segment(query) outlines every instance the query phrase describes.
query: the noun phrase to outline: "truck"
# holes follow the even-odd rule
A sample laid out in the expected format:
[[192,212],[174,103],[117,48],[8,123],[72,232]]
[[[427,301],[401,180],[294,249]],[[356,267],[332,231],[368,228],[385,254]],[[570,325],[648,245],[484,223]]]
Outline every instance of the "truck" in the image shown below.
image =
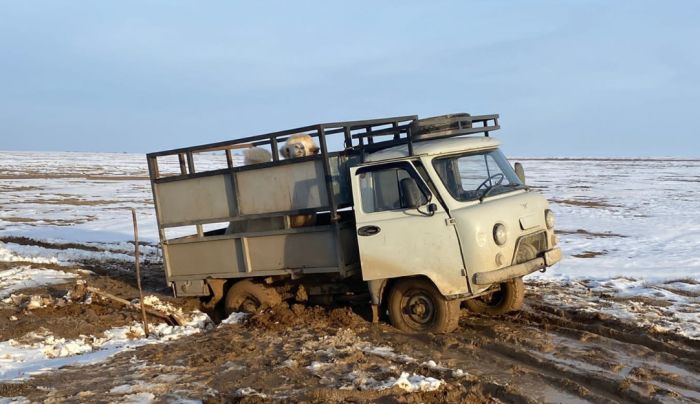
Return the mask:
[[[417,115],[317,124],[216,143],[150,153],[147,159],[167,283],[176,296],[200,297],[205,307],[221,309],[227,314],[240,311],[255,312],[285,301],[315,304],[370,304],[373,321],[387,318],[394,327],[406,332],[450,333],[457,327],[461,309],[497,315],[522,309],[525,290],[523,276],[549,267],[561,260],[554,215],[544,197],[526,185],[524,169],[519,162],[512,166],[491,134],[500,128],[498,115],[474,115],[459,113],[420,119]],[[291,135],[306,134],[318,143],[318,153],[296,158],[283,158],[278,149]],[[270,150],[271,160],[240,165],[239,151],[256,147]],[[299,225],[298,217],[314,218]],[[215,155],[220,164],[210,162]]]

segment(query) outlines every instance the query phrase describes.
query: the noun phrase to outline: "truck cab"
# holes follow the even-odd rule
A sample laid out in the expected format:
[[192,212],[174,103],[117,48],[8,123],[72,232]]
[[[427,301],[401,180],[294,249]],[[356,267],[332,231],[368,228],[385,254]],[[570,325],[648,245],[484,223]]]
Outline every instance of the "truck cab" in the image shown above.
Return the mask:
[[[492,137],[439,139],[415,144],[413,156],[409,157],[406,145],[390,148],[370,155],[366,163],[352,168],[351,173],[363,280],[385,282],[390,279],[421,277],[427,279],[445,298],[458,300],[468,298],[479,299],[468,305],[476,311],[500,314],[519,309],[522,302],[522,276],[554,264],[560,260],[552,214],[545,199],[528,188],[515,172],[499,148],[500,143]],[[505,293],[518,294],[515,299],[508,300]]]
[[[523,169],[515,171],[490,133],[499,128],[497,115],[456,114],[423,119],[414,116],[316,125],[231,142],[150,154],[149,161],[167,277],[176,294],[202,296],[212,307],[223,301],[226,310],[256,309],[290,299],[314,301],[350,300],[371,302],[375,318],[386,313],[393,326],[408,332],[450,332],[456,328],[462,306],[479,313],[501,314],[521,309],[524,295],[523,276],[553,265],[562,258],[554,231],[554,217],[543,197],[526,186]],[[277,143],[297,132],[311,133],[320,143],[320,155],[284,160],[276,153]],[[273,154],[271,162],[235,167],[230,151],[238,147],[258,147],[269,143]],[[229,164],[225,169],[194,173],[193,152],[224,149]],[[157,158],[177,154],[182,168],[177,178],[164,181],[157,175]],[[194,235],[172,239],[164,236],[173,215],[197,227]],[[289,218],[301,214],[315,216],[314,226],[292,228]],[[336,152],[328,151],[327,135],[343,133],[344,149]],[[202,231],[203,224],[229,221],[227,230]],[[201,210],[215,205],[219,211],[202,216]]]

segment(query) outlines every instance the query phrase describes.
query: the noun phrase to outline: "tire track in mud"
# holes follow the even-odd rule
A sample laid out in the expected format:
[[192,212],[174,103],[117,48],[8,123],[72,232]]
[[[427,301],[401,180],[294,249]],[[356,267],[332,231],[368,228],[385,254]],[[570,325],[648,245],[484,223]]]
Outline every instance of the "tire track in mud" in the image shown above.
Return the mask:
[[[692,340],[672,334],[658,334],[659,338],[653,337],[647,329],[632,327],[610,318],[601,318],[597,313],[586,313],[564,310],[560,308],[537,304],[530,304],[531,309],[520,313],[529,321],[552,326],[558,326],[562,329],[569,329],[587,332],[628,344],[641,345],[655,351],[662,351],[674,355],[684,361],[696,371],[700,368],[700,341]],[[659,339],[664,337],[667,341]]]
[[[31,400],[49,398],[63,402],[90,400],[105,401],[125,399],[132,393],[153,393],[164,399],[208,398],[218,402],[238,401],[244,398],[249,401],[335,402],[348,400],[358,402],[385,400],[397,402],[494,402],[532,403],[537,401],[507,385],[461,373],[455,374],[452,368],[436,366],[423,362],[427,357],[413,358],[391,348],[384,339],[373,341],[375,335],[397,333],[385,324],[374,326],[346,309],[338,309],[328,312],[320,308],[295,310],[276,308],[277,314],[268,312],[253,317],[244,325],[226,325],[205,333],[182,338],[166,345],[141,347],[118,355],[106,362],[82,367],[70,367],[57,372],[37,376],[27,382],[21,392]],[[444,380],[443,385],[435,391],[406,392],[398,387],[376,388],[403,372]],[[245,396],[240,392],[248,388],[265,396]]]
[[[463,312],[458,331],[444,335],[406,335],[383,323],[374,326],[347,308],[334,310],[283,305],[250,318],[245,324],[228,325],[162,345],[141,347],[99,364],[69,368],[30,379],[20,391],[30,399],[40,399],[48,394],[56,400],[86,399],[113,400],[126,399],[119,392],[151,392],[161,399],[208,398],[225,401],[250,400],[257,402],[269,401],[324,402],[389,400],[396,402],[485,402],[494,401],[522,403],[543,402],[629,402],[644,403],[700,401],[700,378],[693,341],[668,336],[644,335],[648,330],[536,303],[517,314],[490,318]],[[375,387],[402,372],[443,380],[444,384],[436,391],[407,392],[396,387],[380,390]],[[254,389],[251,397],[240,392],[247,388]]]
[[[700,382],[698,360],[698,352],[694,347],[698,342],[671,334],[654,334],[643,328],[624,324],[614,319],[601,319],[597,314],[561,310],[546,306],[535,305],[514,317],[514,322],[526,326],[533,323],[558,334],[558,338],[565,342],[558,344],[578,349],[599,350],[599,356],[618,362],[612,367],[601,366],[597,362],[591,365],[600,367],[595,371],[606,371],[612,375],[609,379],[622,378],[619,385],[624,388],[632,387],[647,393],[662,394],[675,399],[678,393],[688,399],[700,400]],[[557,362],[557,358],[548,355],[551,362]]]
[[[515,390],[527,397],[536,396],[538,400],[549,401],[631,402],[648,403],[684,401],[700,401],[700,380],[698,369],[696,342],[679,336],[649,334],[648,330],[610,320],[603,320],[574,313],[570,315],[555,307],[532,305],[517,314],[492,318],[473,315],[463,317],[459,329],[450,336],[433,336],[435,340],[427,342],[415,336],[388,335],[388,339],[401,346],[401,351],[414,355],[440,355],[453,366],[464,368],[479,377],[513,385]],[[539,395],[532,393],[545,391]],[[421,345],[429,348],[419,349]]]
[[620,395],[617,390],[617,385],[604,378],[597,378],[593,380],[581,380],[585,374],[571,371],[518,346],[524,344],[523,340],[507,342],[500,340],[499,333],[489,325],[466,323],[455,334],[463,333],[467,335],[454,335],[448,338],[454,341],[448,344],[450,352],[443,352],[445,360],[458,367],[465,367],[471,373],[481,379],[510,386],[516,393],[525,397],[534,397],[536,401],[563,402],[596,402],[602,403],[617,402],[621,400],[637,402],[651,402],[635,395]]
[[[486,324],[469,324],[493,339],[480,348],[506,356],[527,366],[531,366],[550,376],[569,379],[575,391],[583,387],[603,397],[611,397],[617,400],[640,402],[657,402],[678,399],[700,400],[699,381],[696,362],[676,355],[697,352],[668,345],[649,336],[617,331],[605,326],[597,325],[593,328],[583,321],[576,322],[550,315],[538,317],[538,312],[529,308],[522,312],[509,318],[503,318],[500,323],[492,324],[493,319],[486,320]],[[539,338],[551,338],[551,344],[530,343]],[[519,335],[514,342],[498,335]],[[570,327],[550,326],[548,322],[566,323]],[[638,333],[645,332],[639,328]],[[548,345],[547,349],[539,349]]]

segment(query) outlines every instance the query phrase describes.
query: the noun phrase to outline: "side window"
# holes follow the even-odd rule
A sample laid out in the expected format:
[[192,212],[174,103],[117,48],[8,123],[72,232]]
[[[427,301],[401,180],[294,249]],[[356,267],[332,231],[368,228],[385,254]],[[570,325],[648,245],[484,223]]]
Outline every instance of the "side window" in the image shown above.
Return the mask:
[[[363,212],[370,213],[385,211],[405,209],[407,207],[401,186],[401,180],[412,177],[407,169],[400,167],[392,167],[359,173],[361,199]],[[423,189],[421,192],[424,200],[427,204],[428,197]]]

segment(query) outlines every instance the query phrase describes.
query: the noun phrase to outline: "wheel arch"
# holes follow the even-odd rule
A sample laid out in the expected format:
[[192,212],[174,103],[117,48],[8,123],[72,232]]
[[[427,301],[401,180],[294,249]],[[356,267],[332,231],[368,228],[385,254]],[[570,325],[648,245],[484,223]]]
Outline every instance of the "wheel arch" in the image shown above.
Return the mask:
[[391,290],[398,282],[409,279],[422,279],[426,280],[432,284],[439,292],[439,289],[435,282],[429,277],[426,275],[421,274],[417,275],[414,275],[397,277],[371,281],[367,282],[378,282],[380,287],[378,290],[379,294],[377,295],[377,299],[376,303],[374,293],[370,285],[370,293],[372,296],[372,304],[377,304],[381,307],[384,307],[387,303],[389,294]]

